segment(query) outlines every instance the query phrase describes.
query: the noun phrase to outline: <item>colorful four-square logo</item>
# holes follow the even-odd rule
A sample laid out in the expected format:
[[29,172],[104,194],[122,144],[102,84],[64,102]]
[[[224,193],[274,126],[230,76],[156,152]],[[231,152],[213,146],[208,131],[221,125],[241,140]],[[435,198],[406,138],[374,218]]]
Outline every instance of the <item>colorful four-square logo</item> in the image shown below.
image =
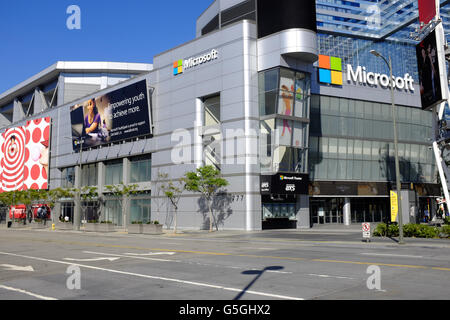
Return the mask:
[[319,55],[319,82],[324,83],[335,85],[343,85],[342,62],[341,58],[327,56],[323,55]]
[[183,60],[177,60],[179,61],[175,61],[173,65],[174,70],[174,74],[175,76],[183,73]]

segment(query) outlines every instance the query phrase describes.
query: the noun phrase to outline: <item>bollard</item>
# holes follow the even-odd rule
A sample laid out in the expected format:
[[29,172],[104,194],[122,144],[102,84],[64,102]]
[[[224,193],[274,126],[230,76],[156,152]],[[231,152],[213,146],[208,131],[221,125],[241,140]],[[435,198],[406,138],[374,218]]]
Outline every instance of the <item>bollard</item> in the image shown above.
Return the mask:
[[52,224],[52,230],[55,231],[55,224]]

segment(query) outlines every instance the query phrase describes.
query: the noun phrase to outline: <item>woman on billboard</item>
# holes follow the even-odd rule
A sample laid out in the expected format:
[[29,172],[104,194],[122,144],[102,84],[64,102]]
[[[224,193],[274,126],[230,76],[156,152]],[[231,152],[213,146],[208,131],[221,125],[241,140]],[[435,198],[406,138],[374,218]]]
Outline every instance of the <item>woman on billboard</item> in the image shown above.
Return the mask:
[[91,99],[88,103],[87,108],[87,115],[86,115],[84,120],[85,130],[86,134],[98,134],[100,128],[102,123],[100,114],[99,113],[96,104],[95,99]]

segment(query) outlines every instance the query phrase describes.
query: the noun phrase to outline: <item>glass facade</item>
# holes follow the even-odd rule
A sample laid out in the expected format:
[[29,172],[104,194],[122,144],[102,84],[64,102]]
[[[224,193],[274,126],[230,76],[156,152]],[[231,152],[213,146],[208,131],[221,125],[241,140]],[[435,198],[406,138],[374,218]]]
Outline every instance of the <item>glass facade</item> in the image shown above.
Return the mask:
[[311,84],[310,75],[302,72],[297,72],[284,68],[276,68],[259,73],[259,96],[261,121],[260,126],[260,143],[261,169],[263,173],[280,172],[288,172],[307,173],[307,154],[309,131],[310,90]]
[[150,153],[149,155],[145,155],[131,158],[130,161],[130,182],[133,183],[145,182],[146,181],[151,181],[152,165],[152,161]]
[[143,224],[147,224],[147,223],[152,221],[151,218],[151,199],[149,195],[148,197],[144,198],[133,198],[130,202],[130,223],[137,222],[142,222]]
[[[391,105],[378,103],[323,96],[313,96],[311,110],[311,126],[310,130],[309,171],[311,180],[344,180],[384,182],[395,180],[393,130]],[[397,106],[398,115],[399,151],[401,178],[402,182],[415,182],[436,183],[434,159],[429,140],[431,136],[431,112],[409,107]]]
[[122,208],[120,200],[108,199],[105,202],[104,215],[102,219],[102,221],[111,222],[113,225],[118,226],[122,226],[123,224]]
[[70,168],[66,168],[62,169],[62,179],[61,186],[64,188],[73,188],[75,185],[75,167],[68,167]]
[[369,50],[375,50],[387,58],[390,56],[392,60],[393,74],[397,76],[402,76],[407,73],[412,76],[415,81],[419,82],[416,52],[415,44],[397,41],[376,41],[364,39],[352,38],[343,36],[319,33],[318,36],[318,46],[320,54],[341,58],[344,72],[345,73],[347,69],[347,63],[354,67],[359,66],[365,66],[369,71],[385,74],[389,74],[389,70],[386,64],[383,60],[372,55]]
[[105,185],[110,185],[119,184],[124,181],[123,180],[123,161],[124,160],[121,159],[117,160],[105,163]]
[[91,164],[87,165],[83,165],[82,168],[82,186],[97,186],[98,184],[98,168],[97,164]]

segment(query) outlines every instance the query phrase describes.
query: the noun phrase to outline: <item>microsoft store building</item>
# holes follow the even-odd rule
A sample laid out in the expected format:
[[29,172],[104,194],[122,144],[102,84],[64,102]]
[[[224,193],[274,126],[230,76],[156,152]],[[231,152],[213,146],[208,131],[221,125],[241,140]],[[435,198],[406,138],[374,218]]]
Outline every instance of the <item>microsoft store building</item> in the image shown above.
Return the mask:
[[[136,221],[159,221],[166,228],[172,228],[174,223],[173,209],[162,192],[162,184],[182,178],[186,173],[204,165],[216,166],[229,184],[215,199],[213,206],[219,230],[260,230],[270,228],[311,228],[323,224],[349,225],[354,223],[390,221],[390,192],[395,189],[394,145],[389,70],[382,60],[370,54],[371,48],[393,58],[397,112],[403,222],[419,222],[426,211],[435,212],[437,198],[441,195],[431,143],[433,121],[431,112],[422,110],[415,44],[395,37],[379,38],[334,31],[322,22],[323,1],[216,0],[196,20],[196,39],[155,56],[152,64],[97,62],[59,62],[0,95],[0,124],[4,142],[9,132],[43,118],[51,118],[48,188],[96,186],[104,205],[92,201],[84,211],[74,199],[65,199],[53,209],[52,220],[67,216],[72,220],[78,216],[81,222],[93,219],[98,208],[104,220],[123,230]],[[185,190],[180,198],[177,223],[179,229],[205,229],[209,227],[208,209],[203,197]],[[119,201],[104,186],[121,183],[138,185],[138,192],[125,202]],[[2,182],[3,191],[11,190]],[[92,122],[98,123],[93,131]]]

